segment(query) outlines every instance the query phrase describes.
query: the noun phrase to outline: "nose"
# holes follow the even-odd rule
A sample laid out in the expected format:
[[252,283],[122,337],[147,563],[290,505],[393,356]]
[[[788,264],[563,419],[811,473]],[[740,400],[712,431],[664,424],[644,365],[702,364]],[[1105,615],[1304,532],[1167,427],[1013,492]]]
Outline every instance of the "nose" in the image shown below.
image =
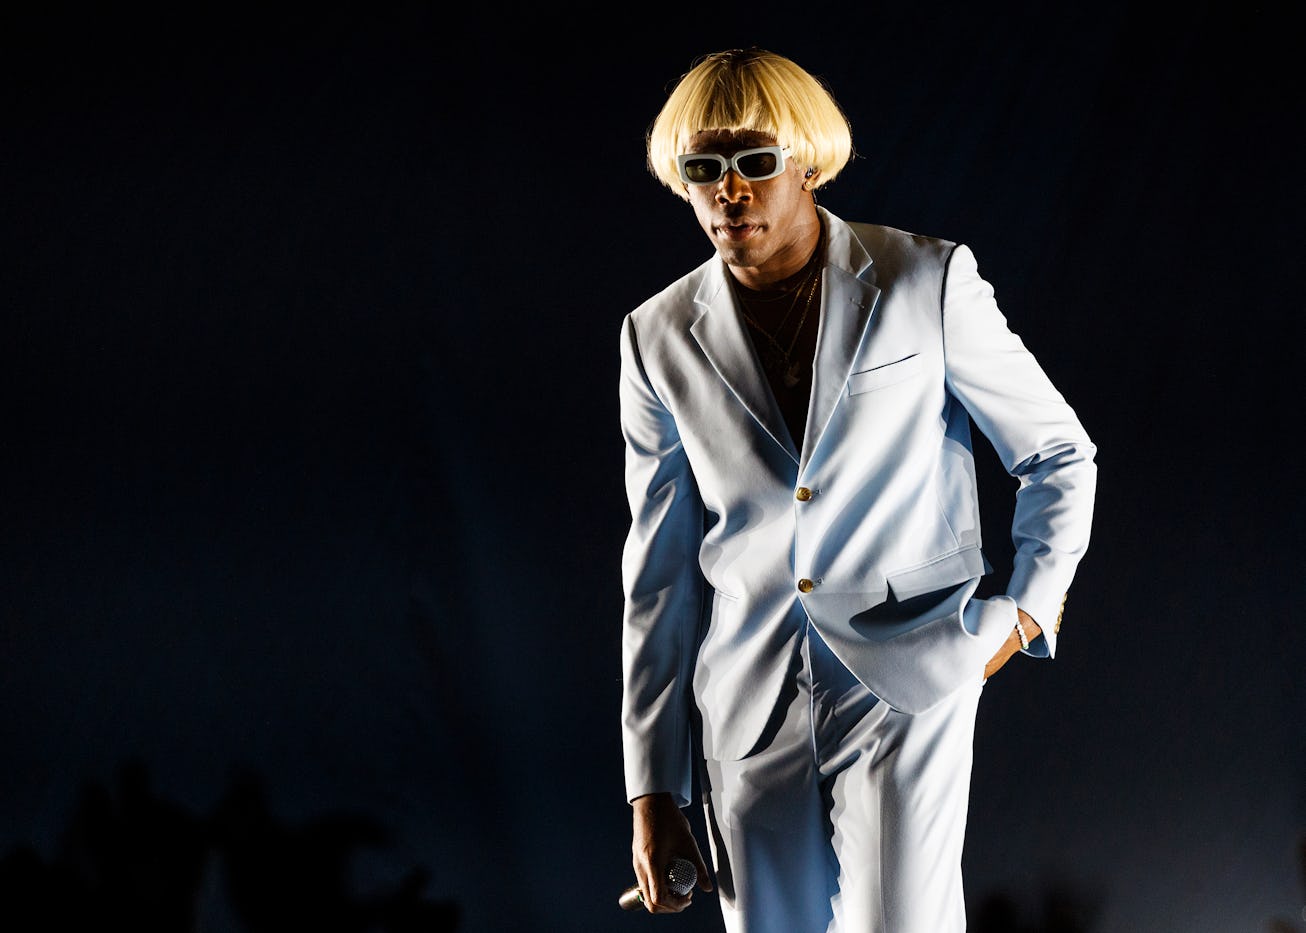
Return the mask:
[[716,198],[722,205],[742,201],[751,200],[751,188],[746,180],[742,178],[732,169],[727,169],[722,178],[718,183]]

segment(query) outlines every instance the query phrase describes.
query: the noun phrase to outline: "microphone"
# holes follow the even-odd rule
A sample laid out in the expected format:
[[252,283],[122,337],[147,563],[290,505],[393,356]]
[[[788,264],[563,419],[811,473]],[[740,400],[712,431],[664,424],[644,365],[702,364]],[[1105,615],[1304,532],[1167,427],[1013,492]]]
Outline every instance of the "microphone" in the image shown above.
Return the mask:
[[[697,872],[695,864],[684,858],[673,858],[667,866],[667,881],[670,888],[677,895],[684,896],[692,890],[697,881]],[[636,910],[644,904],[638,885],[633,885],[625,890],[620,897],[618,903],[623,910]]]

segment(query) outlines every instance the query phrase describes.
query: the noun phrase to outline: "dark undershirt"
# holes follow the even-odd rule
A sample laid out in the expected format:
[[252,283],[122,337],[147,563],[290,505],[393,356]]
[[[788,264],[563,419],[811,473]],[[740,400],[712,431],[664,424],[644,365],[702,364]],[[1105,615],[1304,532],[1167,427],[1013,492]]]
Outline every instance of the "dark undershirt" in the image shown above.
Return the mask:
[[[735,293],[744,312],[745,328],[751,337],[771,389],[789,430],[795,449],[802,449],[812,382],[812,367],[815,354],[821,301],[820,273],[819,247],[809,264],[793,276],[766,290],[752,290],[734,281]],[[787,365],[780,351],[766,338],[769,333],[781,348],[788,349],[792,344]],[[786,379],[786,369],[798,378],[795,384]],[[806,318],[802,320],[803,304],[810,305]]]

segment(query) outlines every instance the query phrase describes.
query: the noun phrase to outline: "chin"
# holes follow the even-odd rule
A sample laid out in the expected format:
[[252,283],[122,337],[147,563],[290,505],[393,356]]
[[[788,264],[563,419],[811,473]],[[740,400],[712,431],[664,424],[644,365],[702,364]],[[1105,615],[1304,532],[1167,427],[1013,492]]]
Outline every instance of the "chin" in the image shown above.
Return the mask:
[[755,256],[755,252],[746,245],[734,243],[719,243],[718,248],[718,253],[729,265],[746,267],[756,265],[757,261]]

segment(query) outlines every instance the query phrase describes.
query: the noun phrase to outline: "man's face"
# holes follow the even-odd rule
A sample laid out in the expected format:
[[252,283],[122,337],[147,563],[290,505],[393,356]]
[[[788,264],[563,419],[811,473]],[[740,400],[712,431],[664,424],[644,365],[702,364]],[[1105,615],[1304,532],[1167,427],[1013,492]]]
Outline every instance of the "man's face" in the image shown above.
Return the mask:
[[[819,236],[819,221],[811,193],[803,188],[803,170],[791,159],[786,159],[784,173],[761,181],[749,181],[728,169],[720,180],[707,185],[687,185],[689,201],[703,230],[740,281],[755,288],[796,273],[807,259]],[[701,131],[689,140],[689,153],[713,152],[729,158],[740,150],[775,145],[777,140],[754,131]]]

